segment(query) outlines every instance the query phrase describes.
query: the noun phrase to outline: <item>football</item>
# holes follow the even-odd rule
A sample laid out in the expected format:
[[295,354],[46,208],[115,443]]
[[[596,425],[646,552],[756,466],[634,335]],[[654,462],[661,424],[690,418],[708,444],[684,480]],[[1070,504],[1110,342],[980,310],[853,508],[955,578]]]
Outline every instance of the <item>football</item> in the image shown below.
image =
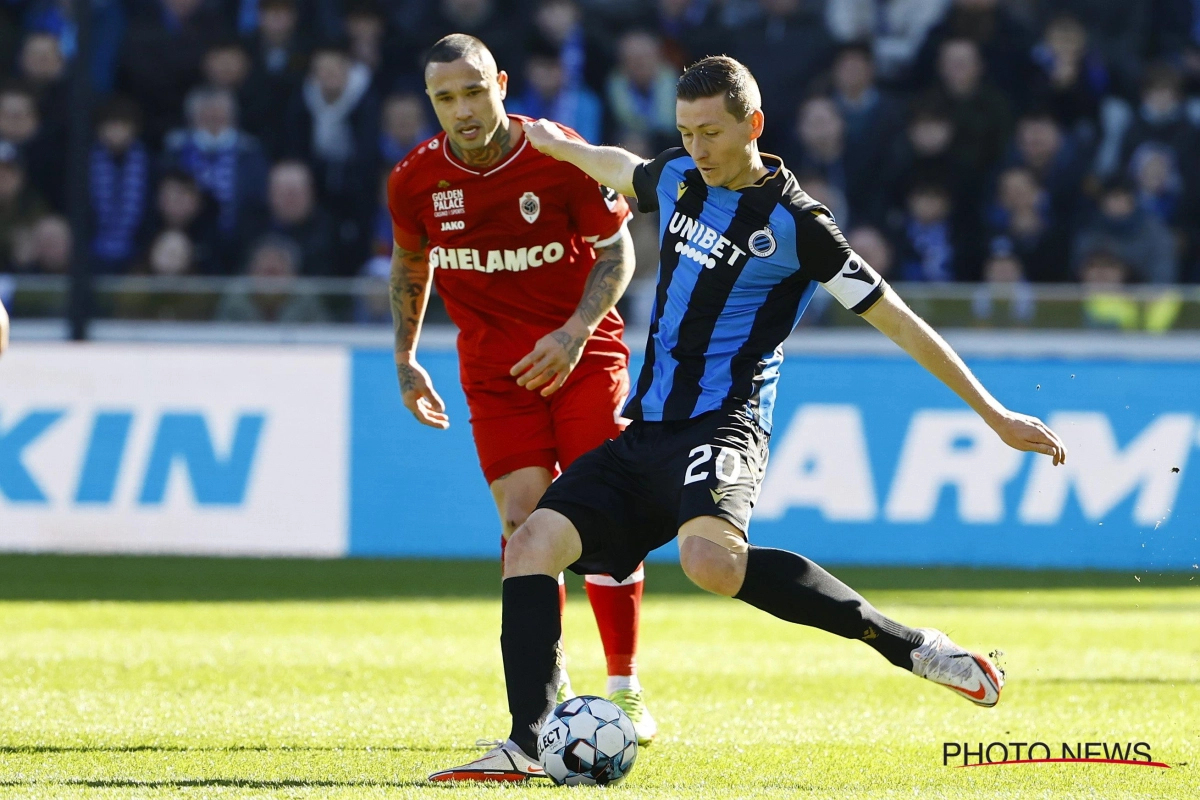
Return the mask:
[[547,774],[557,785],[606,785],[618,782],[631,772],[637,756],[638,746],[633,724],[625,712],[608,700],[593,696],[579,696],[563,702],[555,708],[541,729],[538,738],[538,757]]

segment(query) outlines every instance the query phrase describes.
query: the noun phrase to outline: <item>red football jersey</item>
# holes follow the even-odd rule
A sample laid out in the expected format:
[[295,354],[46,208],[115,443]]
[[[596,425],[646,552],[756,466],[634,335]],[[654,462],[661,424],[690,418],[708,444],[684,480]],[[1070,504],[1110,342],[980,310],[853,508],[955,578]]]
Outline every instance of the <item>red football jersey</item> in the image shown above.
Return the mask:
[[[502,162],[484,171],[465,166],[450,151],[443,131],[411,152],[391,173],[387,188],[396,244],[417,251],[425,238],[437,290],[457,327],[461,374],[465,382],[507,375],[514,364],[531,350],[538,339],[567,322],[582,297],[587,276],[596,261],[593,246],[605,246],[619,235],[631,212],[625,199],[576,168],[537,152],[524,137]],[[627,356],[629,351],[620,338],[624,323],[614,309],[602,321],[585,346],[585,352]],[[529,118],[510,115],[511,124],[518,127]],[[573,130],[562,128],[568,135],[578,138]]]

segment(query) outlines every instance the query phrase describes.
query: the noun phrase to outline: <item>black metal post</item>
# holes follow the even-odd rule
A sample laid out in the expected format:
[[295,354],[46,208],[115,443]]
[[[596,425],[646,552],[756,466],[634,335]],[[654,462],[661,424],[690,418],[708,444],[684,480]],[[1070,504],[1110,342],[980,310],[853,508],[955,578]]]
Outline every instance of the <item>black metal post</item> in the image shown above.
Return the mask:
[[65,155],[68,163],[67,180],[68,215],[73,235],[73,256],[71,261],[69,299],[67,310],[71,340],[82,341],[87,340],[93,305],[92,278],[90,251],[90,216],[88,192],[88,160],[92,131],[91,30],[91,0],[71,0],[72,13],[76,26],[76,50],[70,68],[70,107],[68,151]]

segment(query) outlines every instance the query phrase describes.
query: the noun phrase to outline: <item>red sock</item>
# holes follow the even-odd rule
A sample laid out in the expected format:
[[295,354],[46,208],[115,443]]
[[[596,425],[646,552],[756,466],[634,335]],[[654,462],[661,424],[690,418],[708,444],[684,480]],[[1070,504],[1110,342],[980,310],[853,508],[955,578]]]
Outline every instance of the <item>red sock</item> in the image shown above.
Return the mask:
[[643,590],[644,568],[640,565],[625,582],[619,583],[608,575],[588,575],[585,579],[586,590],[595,615],[607,660],[607,671],[609,676],[631,676],[636,674],[636,657],[640,606]]

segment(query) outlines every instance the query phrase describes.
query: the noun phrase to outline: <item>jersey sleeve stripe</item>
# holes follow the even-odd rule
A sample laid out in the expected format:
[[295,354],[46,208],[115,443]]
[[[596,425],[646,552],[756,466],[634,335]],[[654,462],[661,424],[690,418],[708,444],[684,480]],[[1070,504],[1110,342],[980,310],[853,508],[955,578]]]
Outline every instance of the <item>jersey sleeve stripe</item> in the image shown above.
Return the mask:
[[[617,231],[610,236],[602,240],[590,242],[593,248],[598,249],[610,246],[614,244],[621,239],[622,235],[627,228],[628,224],[628,215],[621,223]],[[585,241],[591,239],[599,237],[586,237]]]

